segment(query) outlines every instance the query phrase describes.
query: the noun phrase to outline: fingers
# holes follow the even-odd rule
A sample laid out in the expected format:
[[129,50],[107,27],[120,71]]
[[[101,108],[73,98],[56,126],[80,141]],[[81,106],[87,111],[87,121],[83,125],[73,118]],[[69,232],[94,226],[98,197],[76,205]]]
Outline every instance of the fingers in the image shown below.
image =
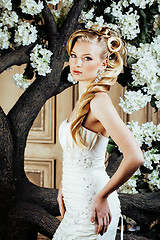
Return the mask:
[[96,214],[95,208],[93,208],[92,211],[91,215],[91,219],[90,219],[92,223],[95,222]]
[[100,234],[102,235],[106,232],[107,232],[108,227],[109,223],[107,218],[104,218],[103,221],[103,226],[102,230]]
[[100,218],[98,220],[98,227],[97,232],[99,235],[102,231],[103,227],[103,220],[104,219]]
[[59,191],[57,199],[59,206],[60,213],[62,218],[64,218],[65,211],[65,207],[63,199],[63,196],[61,191]]
[[110,224],[112,220],[112,216],[111,212],[108,213],[109,219],[109,224]]
[[112,216],[110,212],[105,216],[106,217],[100,218],[98,220],[98,226],[97,233],[101,235],[101,236],[106,232],[107,232],[108,227],[112,219]]

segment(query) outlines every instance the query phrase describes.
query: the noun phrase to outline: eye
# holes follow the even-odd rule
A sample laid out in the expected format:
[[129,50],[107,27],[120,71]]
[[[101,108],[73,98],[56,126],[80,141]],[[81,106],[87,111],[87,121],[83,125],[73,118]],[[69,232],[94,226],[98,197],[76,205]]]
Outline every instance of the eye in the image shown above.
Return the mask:
[[76,58],[76,55],[72,53],[71,52],[71,56],[70,54],[71,58]]
[[90,57],[85,57],[84,59],[87,61],[91,61],[93,59]]

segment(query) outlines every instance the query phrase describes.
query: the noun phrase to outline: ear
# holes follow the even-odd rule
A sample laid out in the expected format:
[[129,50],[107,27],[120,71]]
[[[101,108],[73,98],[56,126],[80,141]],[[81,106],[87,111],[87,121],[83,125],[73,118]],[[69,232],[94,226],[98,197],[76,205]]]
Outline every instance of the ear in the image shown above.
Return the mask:
[[105,70],[107,66],[107,59],[104,59],[101,66],[102,69]]

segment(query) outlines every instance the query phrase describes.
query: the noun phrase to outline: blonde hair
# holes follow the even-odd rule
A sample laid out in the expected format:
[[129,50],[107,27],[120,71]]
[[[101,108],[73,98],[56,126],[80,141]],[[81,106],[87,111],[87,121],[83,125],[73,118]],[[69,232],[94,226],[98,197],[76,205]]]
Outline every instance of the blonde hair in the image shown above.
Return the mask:
[[100,55],[101,58],[107,60],[107,66],[105,71],[101,75],[101,79],[98,83],[92,82],[87,88],[83,95],[81,96],[80,101],[76,110],[76,117],[71,125],[71,133],[74,140],[79,147],[86,148],[85,144],[82,139],[80,134],[81,126],[90,109],[90,101],[94,98],[97,93],[109,91],[111,85],[115,84],[118,74],[122,71],[123,67],[123,56],[126,51],[123,41],[119,37],[117,33],[105,27],[99,28],[98,30],[94,30],[95,26],[91,29],[82,29],[75,32],[71,35],[67,43],[67,49],[69,56],[74,46],[77,41],[81,41],[93,43],[98,45],[102,48],[102,52]]

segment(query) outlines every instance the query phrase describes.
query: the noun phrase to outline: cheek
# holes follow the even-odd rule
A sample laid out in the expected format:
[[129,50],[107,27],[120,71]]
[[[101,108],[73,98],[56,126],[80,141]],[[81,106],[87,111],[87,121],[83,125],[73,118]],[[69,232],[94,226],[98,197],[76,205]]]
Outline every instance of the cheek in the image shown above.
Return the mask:
[[88,64],[88,66],[86,66],[86,71],[87,69],[88,73],[90,73],[94,74],[98,72],[99,66],[98,68],[97,64]]

